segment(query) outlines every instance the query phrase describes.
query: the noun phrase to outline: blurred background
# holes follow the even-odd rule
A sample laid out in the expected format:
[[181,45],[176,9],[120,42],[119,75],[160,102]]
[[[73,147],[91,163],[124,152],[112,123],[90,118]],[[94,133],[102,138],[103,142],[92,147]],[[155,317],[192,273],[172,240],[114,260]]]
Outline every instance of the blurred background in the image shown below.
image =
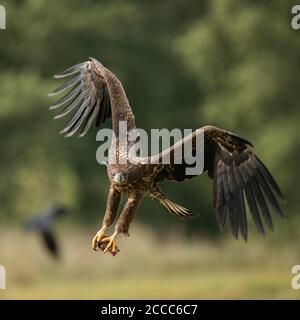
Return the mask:
[[[1,0],[7,11],[7,30],[0,30],[0,146],[0,264],[7,268],[7,290],[0,290],[0,299],[13,298],[101,299],[164,298],[265,298],[300,298],[300,292],[291,288],[291,266],[300,263],[299,167],[300,153],[299,127],[300,32],[291,28],[291,11],[294,1],[212,0],[119,1],[73,0],[48,1],[44,0]],[[211,204],[211,181],[204,175],[185,184],[167,182],[163,187],[166,193],[200,216],[195,219],[184,221],[167,213],[160,205],[149,200],[145,200],[131,227],[131,238],[119,238],[120,253],[115,257],[93,252],[90,242],[102,219],[109,185],[105,167],[97,164],[95,157],[99,143],[95,141],[96,128],[84,138],[65,139],[58,133],[64,124],[64,120],[53,121],[48,107],[53,101],[46,94],[59,84],[51,76],[72,65],[86,60],[90,56],[95,57],[116,74],[122,82],[136,117],[137,126],[148,130],[152,128],[196,128],[206,124],[212,124],[238,133],[254,143],[256,153],[265,161],[284,192],[288,203],[282,207],[288,219],[284,220],[273,215],[275,222],[275,232],[268,232],[265,238],[259,235],[250,221],[250,236],[247,244],[233,239],[228,228],[223,232],[219,231]],[[24,233],[23,222],[31,215],[42,210],[53,200],[68,207],[69,214],[54,227],[60,246],[60,259],[54,259],[48,255],[35,233]]]

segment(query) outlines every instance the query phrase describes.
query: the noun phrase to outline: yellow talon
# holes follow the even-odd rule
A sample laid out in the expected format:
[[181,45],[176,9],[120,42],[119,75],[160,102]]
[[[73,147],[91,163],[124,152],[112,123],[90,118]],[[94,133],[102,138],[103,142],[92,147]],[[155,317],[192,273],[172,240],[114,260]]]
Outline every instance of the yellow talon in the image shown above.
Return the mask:
[[102,239],[106,237],[105,232],[107,228],[104,225],[96,234],[92,241],[92,248],[96,251],[98,251],[99,247],[100,242],[101,244]]
[[118,232],[114,232],[112,236],[103,238],[98,245],[101,250],[105,253],[109,252],[113,255],[116,255],[119,251],[118,246],[117,248],[115,237],[116,239],[117,233]]

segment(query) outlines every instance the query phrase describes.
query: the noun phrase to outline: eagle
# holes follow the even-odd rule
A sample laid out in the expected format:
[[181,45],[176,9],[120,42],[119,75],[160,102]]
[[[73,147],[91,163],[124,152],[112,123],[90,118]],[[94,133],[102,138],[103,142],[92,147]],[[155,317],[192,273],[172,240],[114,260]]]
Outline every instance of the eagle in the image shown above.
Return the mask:
[[[211,125],[206,125],[200,129],[204,134],[204,170],[213,181],[212,194],[212,205],[216,213],[216,219],[220,229],[224,229],[225,223],[228,219],[232,235],[237,239],[240,234],[246,242],[248,237],[248,231],[247,212],[249,211],[256,227],[261,234],[265,235],[265,225],[273,229],[271,211],[277,212],[280,216],[284,216],[279,203],[284,198],[282,192],[269,170],[252,150],[253,146],[249,141],[233,133]],[[160,188],[161,183],[166,180],[182,182],[193,178],[198,175],[187,175],[186,170],[190,165],[184,161],[180,164],[172,160],[177,147],[184,143],[182,139],[157,155],[152,156],[159,160],[166,153],[171,156],[171,161],[167,163],[148,163],[127,161],[120,163],[107,163],[107,172],[110,183],[106,207],[102,223],[92,242],[92,249],[115,255],[120,251],[115,241],[118,234],[129,235],[129,227],[143,199],[147,197],[157,201],[169,212],[181,217],[188,218],[192,217],[191,211],[169,197],[162,192]],[[59,100],[50,106],[51,110],[59,110],[53,119],[57,119],[70,115],[69,120],[61,132],[66,138],[77,134],[82,138],[92,126],[100,127],[111,117],[114,137],[109,150],[111,154],[116,154],[124,160],[128,160],[129,155],[121,152],[120,137],[120,122],[126,121],[128,133],[136,128],[135,118],[123,87],[119,79],[95,58],[89,58],[87,61],[77,64],[54,76],[57,79],[68,79],[48,95],[64,94]],[[107,236],[107,230],[115,222],[120,202],[122,196],[126,196],[126,201],[115,224],[114,231],[111,236]],[[195,130],[183,139],[191,142],[192,152],[199,131]]]

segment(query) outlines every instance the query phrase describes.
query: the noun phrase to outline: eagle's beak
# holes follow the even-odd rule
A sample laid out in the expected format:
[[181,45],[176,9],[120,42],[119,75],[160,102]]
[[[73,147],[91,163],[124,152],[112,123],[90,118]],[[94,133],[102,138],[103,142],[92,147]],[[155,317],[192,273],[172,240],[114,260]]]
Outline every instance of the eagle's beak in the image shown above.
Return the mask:
[[116,173],[113,177],[112,179],[115,183],[120,184],[121,184],[125,181],[125,177],[123,173]]

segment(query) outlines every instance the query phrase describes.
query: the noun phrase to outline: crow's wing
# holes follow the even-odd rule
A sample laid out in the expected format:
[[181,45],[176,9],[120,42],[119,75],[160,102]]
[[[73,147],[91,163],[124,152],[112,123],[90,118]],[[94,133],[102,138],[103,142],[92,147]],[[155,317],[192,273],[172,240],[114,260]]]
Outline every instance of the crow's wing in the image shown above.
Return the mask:
[[56,239],[55,238],[54,233],[49,229],[44,229],[40,231],[42,232],[41,233],[44,244],[47,248],[48,250],[53,256],[58,257],[59,255],[59,251]]
[[[204,135],[204,169],[213,180],[213,206],[216,211],[217,221],[222,230],[225,224],[226,216],[228,216],[232,233],[237,239],[239,231],[246,241],[248,232],[245,202],[245,197],[254,222],[259,232],[264,235],[264,229],[261,216],[267,225],[272,229],[273,227],[269,206],[270,206],[278,213],[283,216],[277,198],[283,199],[282,193],[275,180],[267,168],[251,150],[252,143],[230,132],[211,126],[206,126],[202,128]],[[183,181],[194,176],[187,175],[185,169],[190,166],[183,162],[182,164],[176,164],[172,163],[163,165],[161,170],[157,177],[158,182],[166,179],[178,181]],[[197,133],[196,131],[188,136],[186,140],[195,140]],[[170,153],[174,157],[175,145],[164,152]],[[161,154],[154,157],[161,158]],[[191,144],[194,149],[196,144]],[[180,141],[176,145],[180,145]]]

